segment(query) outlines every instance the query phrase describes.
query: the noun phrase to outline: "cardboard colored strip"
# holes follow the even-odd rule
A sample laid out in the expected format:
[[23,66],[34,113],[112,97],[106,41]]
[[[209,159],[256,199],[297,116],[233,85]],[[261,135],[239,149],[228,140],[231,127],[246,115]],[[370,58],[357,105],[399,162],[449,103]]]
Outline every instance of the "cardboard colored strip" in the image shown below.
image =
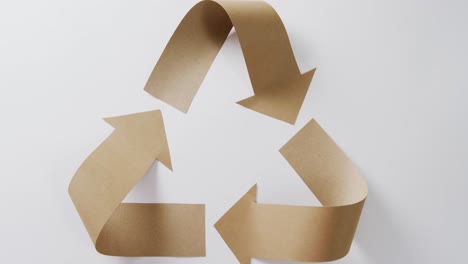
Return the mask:
[[127,194],[146,172],[155,160],[159,160],[170,169],[172,169],[171,161],[162,116],[160,110],[104,119],[116,129],[83,163],[74,176],[69,186],[69,194],[96,248],[100,253],[108,255],[132,256],[205,256],[205,216],[204,205],[196,204],[151,204],[121,203]]
[[[122,203],[123,199],[157,159],[172,170],[172,166],[161,111],[152,111],[104,119],[116,129],[82,164],[72,179],[69,188],[71,198],[97,250],[103,254],[125,256],[205,256],[205,206],[198,204],[162,204]],[[324,206],[319,207],[307,206],[294,206],[256,203],[256,184],[214,225],[241,264],[250,263],[251,257],[296,261],[329,261],[338,259],[346,255],[350,248],[367,194],[367,185],[354,165],[319,125],[313,119],[279,151]],[[301,74],[294,57],[285,28],[275,10],[266,3],[257,1],[203,1],[194,6],[184,18],[171,38],[147,82],[145,90],[182,111],[187,111],[207,72],[233,26],[238,35],[255,95],[237,103],[253,110],[290,123],[295,122],[315,70]]]
[[364,203],[367,196],[367,186],[363,178],[353,164],[319,125],[313,119],[303,128],[285,145],[281,148],[280,152],[320,201],[324,207],[276,205],[256,203],[256,184],[214,225],[241,264],[249,264],[251,257],[292,261],[316,262],[336,260],[345,256],[349,251]]
[[240,42],[255,95],[237,103],[253,110],[283,121],[294,124],[315,71],[314,69],[302,75],[296,62],[287,33],[279,16],[270,5],[262,1],[202,1],[193,7],[185,16],[170,39],[147,82],[145,90],[155,97],[169,104],[183,112],[187,112],[194,97],[211,65],[226,39],[230,31],[234,26]]

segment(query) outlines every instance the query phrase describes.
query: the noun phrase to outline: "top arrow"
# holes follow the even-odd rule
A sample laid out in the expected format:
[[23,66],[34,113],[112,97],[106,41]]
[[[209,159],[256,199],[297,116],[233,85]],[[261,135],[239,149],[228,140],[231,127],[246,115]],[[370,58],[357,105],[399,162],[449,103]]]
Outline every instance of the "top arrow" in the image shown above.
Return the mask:
[[313,76],[315,69],[301,75],[294,56],[287,33],[279,16],[271,6],[264,2],[218,1],[202,1],[193,7],[187,14],[181,22],[171,38],[154,69],[145,87],[146,91],[183,112],[187,112],[194,97],[212,63],[227,37],[233,26],[237,32],[255,95],[237,103],[253,110],[290,123],[294,124]]

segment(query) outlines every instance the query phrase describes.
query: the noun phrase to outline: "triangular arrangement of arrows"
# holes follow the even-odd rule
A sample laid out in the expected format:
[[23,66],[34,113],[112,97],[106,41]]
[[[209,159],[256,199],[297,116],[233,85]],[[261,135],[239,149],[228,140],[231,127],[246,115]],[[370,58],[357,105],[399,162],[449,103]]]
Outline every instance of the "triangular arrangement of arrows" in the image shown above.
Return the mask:
[[[171,159],[161,111],[153,111],[104,119],[116,129],[82,164],[72,179],[69,188],[69,194],[98,252],[108,255],[129,256],[205,256],[205,206],[200,204],[163,204],[121,203],[127,194],[157,159],[172,171]],[[297,261],[331,261],[345,256],[350,248],[367,193],[367,185],[353,164],[313,119],[281,149],[281,153],[323,205],[318,207],[260,204],[256,203],[256,185],[252,188],[214,225],[241,264],[250,263],[251,257]],[[316,69],[303,74],[299,70],[284,26],[275,10],[263,1],[202,1],[193,7],[184,18],[167,44],[145,87],[150,94],[184,112],[188,109],[206,74],[232,28],[237,32],[255,95],[237,103],[253,110],[283,121],[294,124]]]

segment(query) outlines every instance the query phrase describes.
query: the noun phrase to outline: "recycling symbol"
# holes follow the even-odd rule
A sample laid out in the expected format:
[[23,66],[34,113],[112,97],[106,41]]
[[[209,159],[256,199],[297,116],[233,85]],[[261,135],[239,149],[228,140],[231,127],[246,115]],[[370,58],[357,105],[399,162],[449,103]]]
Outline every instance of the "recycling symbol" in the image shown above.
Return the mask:
[[[172,170],[171,158],[162,114],[159,110],[103,119],[115,129],[83,162],[69,184],[69,194],[97,251],[105,255],[126,256],[205,256],[205,204],[123,203],[125,197],[156,160]],[[241,264],[250,263],[251,257],[292,261],[317,262],[337,260],[349,252],[367,194],[367,185],[357,168],[315,120],[311,120],[279,150],[281,154],[321,203],[321,207],[266,204],[256,203],[256,184],[243,196],[213,225]],[[237,103],[245,107],[270,117],[289,123],[294,124],[316,69],[301,74],[294,56],[287,33],[279,16],[271,6],[261,1],[202,1],[195,5],[185,16],[170,39],[148,80],[145,89],[151,95],[183,112],[187,112],[211,65],[233,27],[239,39],[253,89],[254,95]]]

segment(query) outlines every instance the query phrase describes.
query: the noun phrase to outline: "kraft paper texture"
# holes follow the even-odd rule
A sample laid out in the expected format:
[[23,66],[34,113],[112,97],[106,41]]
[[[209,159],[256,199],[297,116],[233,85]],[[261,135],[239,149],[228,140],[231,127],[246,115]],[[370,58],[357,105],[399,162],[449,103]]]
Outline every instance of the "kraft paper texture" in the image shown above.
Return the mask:
[[171,161],[162,116],[160,110],[104,119],[115,128],[114,132],[84,161],[74,176],[69,186],[69,194],[98,252],[108,255],[131,256],[205,256],[205,218],[204,205],[188,204],[159,204],[121,203],[128,193],[152,165],[155,160],[160,160],[167,168],[172,169]]
[[245,60],[255,95],[237,103],[253,110],[289,123],[294,124],[315,71],[314,69],[304,74],[300,72],[293,53],[286,30],[279,16],[271,6],[261,1],[202,1],[193,7],[185,16],[169,41],[146,84],[145,90],[155,97],[169,104],[183,112],[187,112],[194,97],[211,65],[226,39],[233,26],[238,36]]
[[[205,206],[201,204],[173,204],[121,203],[127,194],[156,160],[173,170],[161,111],[156,110],[104,119],[116,129],[84,161],[72,179],[68,189],[71,198],[97,251],[107,255],[130,256],[205,256]],[[367,194],[367,185],[354,165],[319,125],[313,119],[280,149],[280,153],[319,200],[322,207],[263,204],[256,202],[256,184],[220,218],[214,226],[241,264],[249,264],[252,257],[281,260],[314,262],[336,260],[346,255],[350,248]],[[303,74],[299,70],[285,29],[279,17],[272,7],[264,2],[254,1],[203,1],[194,6],[186,15],[169,41],[146,84],[145,91],[182,111],[187,111],[206,74],[232,28],[237,32],[245,59],[255,96],[237,102],[245,107],[291,124],[295,122],[313,76],[315,69]]]
[[364,203],[367,196],[367,186],[362,176],[353,164],[333,141],[313,119],[289,141],[286,145],[281,148],[280,152],[322,204],[324,207],[277,205],[256,203],[256,184],[214,225],[241,264],[249,264],[251,257],[292,261],[315,262],[331,261],[344,257],[349,251]]

